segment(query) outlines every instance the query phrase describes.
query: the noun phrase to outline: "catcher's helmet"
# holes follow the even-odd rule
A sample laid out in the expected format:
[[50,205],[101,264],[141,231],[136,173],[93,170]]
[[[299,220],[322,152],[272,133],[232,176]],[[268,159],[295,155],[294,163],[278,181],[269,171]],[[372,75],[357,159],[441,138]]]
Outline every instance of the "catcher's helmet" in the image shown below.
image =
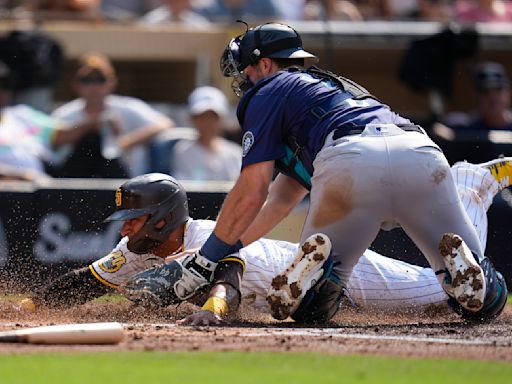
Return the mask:
[[[123,184],[116,191],[115,195],[116,211],[106,218],[105,221],[129,220],[146,215],[150,215],[140,231],[129,239],[128,249],[136,253],[146,253],[167,240],[169,234],[180,225],[186,222],[189,218],[187,195],[183,187],[171,176],[159,173],[151,173],[134,177]],[[164,226],[155,226],[163,220]]]
[[266,23],[253,28],[249,29],[243,34],[232,39],[224,50],[220,63],[221,70],[224,76],[234,78],[233,89],[237,95],[241,95],[250,88],[251,84],[241,72],[248,66],[257,63],[260,58],[303,59],[312,59],[317,60],[316,56],[304,50],[302,46],[302,39],[296,30],[291,27],[284,24],[276,23]]

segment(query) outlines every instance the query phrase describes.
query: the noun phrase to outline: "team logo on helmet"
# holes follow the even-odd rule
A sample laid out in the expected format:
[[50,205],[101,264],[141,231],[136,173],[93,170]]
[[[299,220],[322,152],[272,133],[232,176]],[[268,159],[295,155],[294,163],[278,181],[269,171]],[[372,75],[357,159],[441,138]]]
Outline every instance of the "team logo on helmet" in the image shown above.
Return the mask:
[[126,259],[121,251],[116,251],[111,253],[107,256],[99,263],[99,267],[106,273],[114,273],[118,271],[125,263]]
[[242,146],[243,150],[242,157],[245,157],[253,145],[254,143],[254,136],[252,132],[248,131],[243,135],[242,142]]
[[118,188],[115,193],[115,201],[116,207],[120,207],[122,204],[122,195],[121,188]]

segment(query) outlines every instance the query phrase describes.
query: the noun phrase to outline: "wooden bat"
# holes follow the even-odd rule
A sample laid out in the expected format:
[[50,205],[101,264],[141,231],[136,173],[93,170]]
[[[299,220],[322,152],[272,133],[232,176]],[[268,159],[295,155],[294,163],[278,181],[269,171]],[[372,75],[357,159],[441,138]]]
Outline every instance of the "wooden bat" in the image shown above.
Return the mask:
[[20,330],[0,332],[0,342],[7,343],[55,344],[115,344],[120,342],[124,336],[123,326],[119,323],[115,322],[105,322],[103,323],[85,323],[67,324],[29,328]]

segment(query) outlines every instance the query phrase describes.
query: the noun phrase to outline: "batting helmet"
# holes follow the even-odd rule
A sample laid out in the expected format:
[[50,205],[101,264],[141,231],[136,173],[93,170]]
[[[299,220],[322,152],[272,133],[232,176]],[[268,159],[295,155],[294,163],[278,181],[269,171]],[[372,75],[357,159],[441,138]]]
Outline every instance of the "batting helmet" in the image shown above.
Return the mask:
[[267,23],[247,30],[244,34],[238,36],[230,41],[223,53],[220,64],[221,70],[224,76],[229,77],[233,77],[235,81],[233,88],[237,95],[246,91],[252,86],[245,76],[241,73],[247,66],[256,64],[260,58],[265,57],[279,59],[312,59],[317,60],[316,56],[304,50],[302,46],[302,40],[297,31],[290,26],[278,23]]
[[[186,222],[189,218],[187,195],[183,187],[171,176],[159,173],[151,173],[134,177],[123,184],[116,190],[115,197],[116,211],[106,218],[106,222],[110,221],[129,220],[146,215],[150,215],[140,231],[130,238],[128,244],[128,250],[137,253],[145,253],[166,241],[170,233],[180,225]],[[163,226],[159,223],[163,221]]]

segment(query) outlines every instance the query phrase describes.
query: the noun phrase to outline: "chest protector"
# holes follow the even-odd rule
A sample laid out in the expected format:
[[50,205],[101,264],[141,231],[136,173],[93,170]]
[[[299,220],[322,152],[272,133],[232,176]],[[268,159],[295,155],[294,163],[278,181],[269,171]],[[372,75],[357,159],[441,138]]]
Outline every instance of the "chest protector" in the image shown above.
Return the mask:
[[[288,68],[287,71],[291,73],[305,73],[324,81],[328,81],[337,86],[341,92],[339,98],[335,96],[328,98],[323,104],[317,105],[308,112],[305,121],[295,135],[288,133],[284,140],[285,149],[286,155],[276,161],[276,167],[278,171],[293,178],[310,191],[311,187],[311,177],[314,170],[312,164],[315,156],[307,146],[310,133],[310,128],[316,125],[323,119],[336,111],[336,106],[348,98],[359,100],[370,98],[377,100],[377,98],[372,95],[363,87],[351,80],[329,71],[312,66],[307,69],[295,67]],[[239,105],[238,114],[239,119],[242,123],[245,117],[245,113],[249,103],[253,95],[272,80],[273,76],[261,81],[251,89],[251,97],[247,97],[243,99],[243,104]]]

